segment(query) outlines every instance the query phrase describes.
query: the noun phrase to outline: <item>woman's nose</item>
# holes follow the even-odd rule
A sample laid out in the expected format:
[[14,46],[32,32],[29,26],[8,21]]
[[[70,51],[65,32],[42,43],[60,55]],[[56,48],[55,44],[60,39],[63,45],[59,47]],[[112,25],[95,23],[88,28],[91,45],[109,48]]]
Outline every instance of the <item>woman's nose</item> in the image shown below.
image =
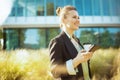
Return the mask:
[[78,19],[75,21],[78,23],[80,23],[80,20]]
[[81,19],[77,18],[75,19],[78,21]]

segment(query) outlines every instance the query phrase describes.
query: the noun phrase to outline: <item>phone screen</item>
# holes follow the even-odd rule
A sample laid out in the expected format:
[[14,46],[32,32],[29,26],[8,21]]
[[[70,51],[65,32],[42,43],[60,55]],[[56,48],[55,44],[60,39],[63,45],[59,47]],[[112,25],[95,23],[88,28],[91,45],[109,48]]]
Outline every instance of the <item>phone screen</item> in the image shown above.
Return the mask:
[[91,52],[93,52],[97,50],[98,48],[99,50],[99,46],[92,44],[85,44],[83,45],[85,50]]
[[89,52],[93,52],[97,50],[98,48],[99,50],[99,46],[95,45],[92,45],[91,47],[90,45]]

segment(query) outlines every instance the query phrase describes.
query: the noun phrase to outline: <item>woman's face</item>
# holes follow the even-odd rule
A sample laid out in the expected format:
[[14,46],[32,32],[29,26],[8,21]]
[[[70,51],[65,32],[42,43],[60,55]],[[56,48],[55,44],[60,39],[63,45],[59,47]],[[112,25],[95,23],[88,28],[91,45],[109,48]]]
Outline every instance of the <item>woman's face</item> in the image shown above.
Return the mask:
[[66,16],[65,20],[64,18],[64,23],[67,29],[68,28],[69,30],[73,30],[73,31],[78,29],[80,24],[78,12],[74,10],[71,10],[71,12],[70,10]]

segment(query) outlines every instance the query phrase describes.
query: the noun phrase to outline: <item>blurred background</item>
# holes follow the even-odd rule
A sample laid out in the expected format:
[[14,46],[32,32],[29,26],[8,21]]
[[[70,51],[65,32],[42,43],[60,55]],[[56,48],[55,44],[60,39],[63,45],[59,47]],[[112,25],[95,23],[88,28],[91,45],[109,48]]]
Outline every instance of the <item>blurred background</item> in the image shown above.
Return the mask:
[[79,13],[80,17],[80,22],[81,22],[79,30],[76,31],[75,34],[78,38],[80,38],[81,43],[91,43],[98,44],[103,48],[107,48],[111,47],[118,48],[120,47],[120,0],[14,0],[11,10],[8,16],[4,22],[1,26],[2,28],[0,31],[0,33],[1,47],[6,50],[16,49],[21,48],[32,49],[36,49],[47,48],[50,41],[54,36],[58,35],[61,30],[59,28],[59,20],[57,16],[56,15],[56,8],[58,7],[62,7],[66,5],[71,5],[76,7]]

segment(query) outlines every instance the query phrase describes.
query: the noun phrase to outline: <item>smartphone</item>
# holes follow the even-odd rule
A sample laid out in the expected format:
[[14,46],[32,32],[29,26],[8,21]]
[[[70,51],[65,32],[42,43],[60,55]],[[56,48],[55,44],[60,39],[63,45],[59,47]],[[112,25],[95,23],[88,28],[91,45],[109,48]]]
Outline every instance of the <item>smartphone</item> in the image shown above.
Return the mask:
[[83,46],[85,50],[90,52],[94,52],[100,48],[98,45],[89,43],[84,43]]
[[94,52],[99,49],[99,46],[95,45],[91,45],[88,51],[90,52]]

